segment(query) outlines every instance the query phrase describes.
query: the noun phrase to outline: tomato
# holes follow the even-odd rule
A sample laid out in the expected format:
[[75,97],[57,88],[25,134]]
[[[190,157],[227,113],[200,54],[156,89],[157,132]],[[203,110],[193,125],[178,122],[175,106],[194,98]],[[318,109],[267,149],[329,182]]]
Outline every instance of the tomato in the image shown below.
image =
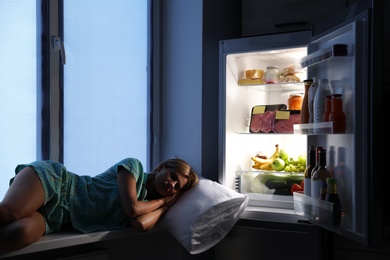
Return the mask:
[[291,187],[290,192],[292,195],[294,191],[295,192],[303,191],[303,188],[298,184],[294,183]]

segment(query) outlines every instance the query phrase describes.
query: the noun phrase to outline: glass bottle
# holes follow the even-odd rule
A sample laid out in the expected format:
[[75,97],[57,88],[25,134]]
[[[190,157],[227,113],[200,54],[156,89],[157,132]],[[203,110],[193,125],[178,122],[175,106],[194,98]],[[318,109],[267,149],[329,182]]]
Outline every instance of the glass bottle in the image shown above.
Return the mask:
[[331,112],[331,107],[332,97],[331,95],[327,95],[325,99],[325,109],[322,119],[323,122],[328,122],[329,120],[329,116]]
[[343,104],[342,95],[340,94],[334,94],[332,95],[331,104],[331,112],[329,115],[329,121],[333,121],[333,128],[332,132],[335,133],[345,133],[346,129],[346,116],[343,110]]
[[308,154],[307,158],[308,158],[306,165],[306,168],[304,172],[304,194],[308,196],[311,196],[311,174],[312,170],[315,166],[316,162],[316,150],[314,146],[312,144],[309,148]]
[[318,79],[317,77],[313,77],[313,82],[310,87],[308,91],[308,103],[309,119],[309,123],[313,123],[313,104],[316,91],[318,87]]
[[[327,95],[331,95],[332,94],[328,83],[328,79],[320,79],[318,88],[315,95],[313,103],[313,123],[318,123],[322,122],[322,120],[323,114],[325,110],[325,99]],[[315,134],[319,133],[323,133],[322,129],[320,128],[314,128],[313,130]]]
[[305,89],[304,91],[304,95],[303,97],[300,115],[301,117],[301,124],[305,124],[309,123],[309,114],[308,97],[308,93],[313,81],[312,79],[307,79],[303,81]]
[[311,171],[311,186],[310,184],[311,190],[311,197],[316,198],[318,198],[318,196],[314,196],[314,193],[316,192],[316,194],[320,192],[312,190],[314,189],[313,184],[314,178],[313,180],[313,175],[315,171],[319,168],[320,159],[319,158],[319,152],[324,148],[321,146],[317,146],[315,150],[315,165]]
[[325,199],[325,200],[334,204],[332,208],[333,210],[333,225],[339,225],[341,221],[341,203],[340,198],[338,194],[337,187],[337,179],[335,178],[328,178],[326,179],[327,187],[327,193]]
[[279,74],[278,66],[269,66],[265,67],[267,68],[265,72],[265,80],[266,84],[269,84],[278,83],[279,79]]
[[326,149],[323,149],[319,151],[319,168],[313,173],[312,178],[312,195],[314,198],[318,198],[322,200],[324,200],[326,196],[327,192],[327,186],[326,179],[332,177],[330,172],[328,170],[326,164]]

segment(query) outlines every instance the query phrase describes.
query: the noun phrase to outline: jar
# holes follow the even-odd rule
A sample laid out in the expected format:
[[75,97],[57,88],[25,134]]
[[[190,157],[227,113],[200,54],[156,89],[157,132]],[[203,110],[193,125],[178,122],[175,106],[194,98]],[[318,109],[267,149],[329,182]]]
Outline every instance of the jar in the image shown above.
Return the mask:
[[266,69],[267,67],[265,74],[265,80],[266,84],[271,84],[278,83],[279,79],[279,74],[278,66],[267,66]]
[[288,109],[291,110],[301,110],[303,99],[303,94],[299,93],[293,93],[295,94],[290,94],[288,100]]

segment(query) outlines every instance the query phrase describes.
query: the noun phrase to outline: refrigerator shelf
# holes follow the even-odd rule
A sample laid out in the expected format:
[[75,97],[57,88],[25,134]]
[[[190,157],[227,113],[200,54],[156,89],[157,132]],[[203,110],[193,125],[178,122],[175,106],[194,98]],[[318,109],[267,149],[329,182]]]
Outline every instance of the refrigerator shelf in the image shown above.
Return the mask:
[[322,122],[318,123],[300,124],[293,124],[294,134],[331,134],[332,132],[333,126],[333,122]]
[[[304,86],[303,82],[287,82],[271,84],[264,84],[254,83],[256,82],[260,82],[256,80],[250,80],[255,82],[252,83],[254,84],[245,83],[247,84],[240,84],[240,79],[237,84],[241,87],[245,87],[247,89],[251,89],[259,91],[267,92],[280,91],[278,92],[289,91],[302,91],[304,90]],[[244,81],[247,82],[248,80]]]

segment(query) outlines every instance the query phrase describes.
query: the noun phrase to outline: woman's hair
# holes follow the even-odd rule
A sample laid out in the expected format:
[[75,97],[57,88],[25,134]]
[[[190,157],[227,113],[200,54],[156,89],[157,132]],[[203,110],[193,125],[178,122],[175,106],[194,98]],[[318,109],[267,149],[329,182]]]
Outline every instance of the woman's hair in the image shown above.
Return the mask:
[[197,174],[192,168],[185,160],[177,158],[172,158],[174,159],[168,159],[160,163],[152,172],[152,173],[156,173],[160,170],[165,167],[165,168],[170,169],[177,174],[179,174],[186,177],[188,180],[186,184],[180,190],[181,193],[186,191],[197,185],[199,181],[198,175]]

